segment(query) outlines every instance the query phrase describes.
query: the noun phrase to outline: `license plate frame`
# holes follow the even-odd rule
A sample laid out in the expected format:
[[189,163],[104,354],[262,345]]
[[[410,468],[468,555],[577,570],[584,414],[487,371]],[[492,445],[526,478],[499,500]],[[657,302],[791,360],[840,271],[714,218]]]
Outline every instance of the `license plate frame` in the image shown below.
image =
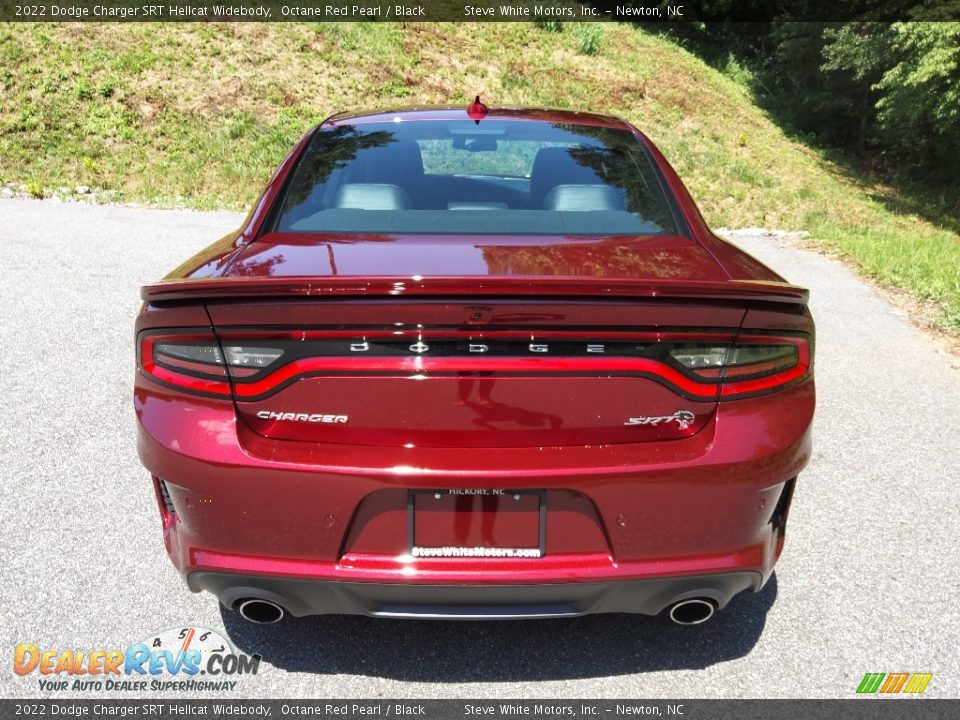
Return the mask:
[[[547,494],[545,490],[520,489],[503,490],[483,489],[485,492],[461,492],[456,489],[436,489],[422,490],[408,490],[407,497],[407,548],[412,557],[448,557],[443,555],[424,554],[424,551],[431,551],[440,548],[452,548],[465,554],[452,554],[449,557],[480,559],[488,558],[497,559],[511,558],[534,559],[545,557],[546,552],[547,514]],[[446,499],[450,502],[469,500],[473,506],[478,499],[490,498],[504,500],[511,500],[517,497],[526,502],[528,498],[536,500],[537,541],[535,545],[510,547],[493,545],[465,546],[459,547],[452,542],[448,545],[434,546],[417,546],[417,501],[428,496],[437,499],[438,493],[441,500]],[[465,553],[482,550],[489,554],[467,554]],[[453,510],[450,512],[471,512],[472,510]],[[531,510],[524,513],[531,515],[535,511]],[[494,514],[498,518],[500,514],[498,509]]]

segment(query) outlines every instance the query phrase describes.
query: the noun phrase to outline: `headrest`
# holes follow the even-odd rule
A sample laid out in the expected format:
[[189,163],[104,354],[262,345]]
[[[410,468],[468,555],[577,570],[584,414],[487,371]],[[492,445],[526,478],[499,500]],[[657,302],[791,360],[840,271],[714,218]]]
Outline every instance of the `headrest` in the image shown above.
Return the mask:
[[606,185],[586,184],[565,184],[558,185],[548,192],[544,200],[543,209],[547,210],[576,212],[583,211],[600,211],[623,210],[625,206],[623,193],[617,189]]
[[422,155],[418,144],[412,140],[404,140],[391,142],[359,151],[356,160],[350,164],[348,171],[348,181],[354,183],[387,183],[405,187],[409,187],[419,182],[424,174]]
[[354,183],[341,186],[336,195],[334,202],[335,208],[371,210],[404,210],[410,207],[410,198],[400,187],[390,184],[362,183]]
[[547,193],[554,187],[561,184],[599,184],[603,182],[593,169],[578,162],[571,154],[572,148],[562,147],[547,147],[538,151],[531,170],[530,191],[531,199],[535,207],[541,205]]

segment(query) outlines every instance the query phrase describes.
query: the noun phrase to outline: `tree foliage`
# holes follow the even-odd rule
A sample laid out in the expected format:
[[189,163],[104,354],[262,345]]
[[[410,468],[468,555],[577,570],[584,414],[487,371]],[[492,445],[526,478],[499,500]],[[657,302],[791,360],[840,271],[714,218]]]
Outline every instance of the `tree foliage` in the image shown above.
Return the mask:
[[703,23],[697,32],[674,28],[684,43],[719,67],[744,79],[758,97],[780,120],[822,145],[836,147],[875,168],[920,179],[957,181],[960,150],[960,22],[781,22],[774,12],[765,23]]
[[824,30],[823,69],[826,73],[846,72],[851,83],[870,95],[871,102],[864,140],[905,160],[931,167],[946,163],[952,165],[960,146],[960,23],[899,23],[888,25],[865,23],[850,23]]

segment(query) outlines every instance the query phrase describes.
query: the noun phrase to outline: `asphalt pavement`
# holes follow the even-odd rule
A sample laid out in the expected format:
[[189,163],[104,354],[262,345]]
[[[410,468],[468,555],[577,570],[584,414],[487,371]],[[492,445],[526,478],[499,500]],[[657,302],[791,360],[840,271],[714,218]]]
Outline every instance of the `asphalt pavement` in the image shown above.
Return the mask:
[[481,697],[548,698],[851,697],[864,672],[933,672],[926,696],[960,697],[959,504],[960,458],[960,359],[948,354],[837,261],[793,247],[789,240],[745,235],[735,241],[795,283],[809,287],[818,328],[816,365],[818,397],[813,460],[799,480],[784,553],[773,579],[759,595],[741,595],[706,625],[688,628],[641,616],[600,616],[563,620],[473,623],[380,620],[357,617],[291,618],[276,626],[253,626],[222,610],[212,596],[187,592],[165,556],[152,489],[136,455],[131,386],[134,374],[133,326],[141,285],[157,279],[240,222],[241,215],[0,199],[0,386],[4,390],[0,428],[2,599],[0,615],[0,686],[2,697],[92,697],[104,694],[40,691],[36,674],[18,678],[11,669],[14,645],[28,642],[52,649],[124,648],[156,629],[192,624],[225,630],[238,649],[264,656],[262,672],[242,680],[234,697],[381,698]]

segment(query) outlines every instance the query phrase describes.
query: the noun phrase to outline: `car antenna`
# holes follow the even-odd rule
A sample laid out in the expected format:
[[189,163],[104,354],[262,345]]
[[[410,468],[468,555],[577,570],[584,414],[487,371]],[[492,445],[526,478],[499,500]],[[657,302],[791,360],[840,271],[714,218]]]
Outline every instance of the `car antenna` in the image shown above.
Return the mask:
[[477,94],[472,104],[468,107],[467,112],[468,115],[478,126],[481,119],[485,118],[488,112],[487,106],[482,103],[479,94]]

